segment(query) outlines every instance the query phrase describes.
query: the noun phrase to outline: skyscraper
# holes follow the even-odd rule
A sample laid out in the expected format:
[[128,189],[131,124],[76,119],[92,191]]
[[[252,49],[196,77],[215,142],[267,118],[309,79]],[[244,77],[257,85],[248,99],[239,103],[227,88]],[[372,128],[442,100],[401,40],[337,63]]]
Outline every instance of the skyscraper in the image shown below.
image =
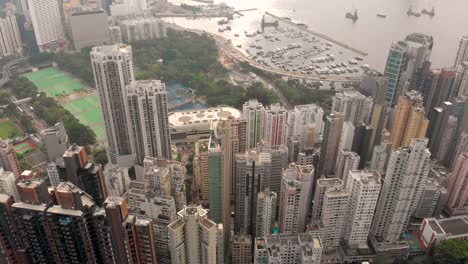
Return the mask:
[[122,196],[127,189],[127,187],[130,182],[130,178],[128,174],[128,170],[126,168],[122,168],[111,164],[107,164],[103,172],[104,177],[105,181],[105,185],[107,192],[108,196]]
[[468,198],[468,153],[466,152],[458,157],[455,164],[454,168],[449,178],[449,182],[447,190],[449,196],[447,205],[449,209],[455,211],[464,207]]
[[457,158],[464,152],[468,151],[468,132],[462,132],[459,137],[456,141],[454,145],[454,148],[448,160],[447,164],[450,171],[453,171]]
[[333,97],[333,101],[332,108],[331,112],[339,112],[343,114],[345,122],[348,121],[356,125],[359,122],[369,123],[370,116],[373,104],[373,101],[371,97],[367,97],[357,91],[347,91],[338,93]]
[[455,60],[454,67],[457,71],[459,68],[459,67],[463,62],[468,61],[468,36],[462,36],[460,40],[458,49],[457,54]]
[[429,113],[429,120],[430,120],[426,135],[429,139],[429,149],[435,157],[438,151],[441,145],[441,141],[444,134],[447,128],[449,118],[452,112],[453,105],[450,101],[445,101],[440,107],[436,107],[432,109]]
[[325,121],[323,138],[320,155],[319,165],[317,171],[318,175],[325,175],[331,174],[334,170],[335,165],[338,154],[339,143],[344,121],[342,113],[333,113],[327,116]]
[[59,2],[52,0],[28,0],[28,4],[37,44],[41,52],[49,49],[47,48],[57,45],[57,44],[62,47],[66,44],[63,25],[62,24]]
[[403,73],[406,68],[407,62],[407,57],[406,46],[404,42],[396,42],[398,43],[393,43],[390,49],[385,67],[384,74],[388,79],[388,87],[386,92],[385,101],[391,106],[395,105],[398,97],[398,91],[401,77]]
[[425,137],[429,122],[425,115],[424,107],[422,107],[422,97],[420,93],[415,91],[411,91],[400,97],[397,107],[395,121],[391,132],[392,138],[392,148],[396,149],[400,147],[408,147],[412,139]]
[[208,156],[208,181],[209,199],[208,201],[210,210],[209,213],[210,219],[216,223],[221,223],[223,219],[224,211],[222,211],[227,209],[222,207],[224,206],[223,200],[224,172],[224,156],[220,145],[214,142],[213,136],[210,137]]
[[0,26],[1,30],[0,35],[0,54],[3,56],[13,55],[17,54],[21,54],[22,50],[22,45],[21,38],[15,14],[7,13],[5,17],[0,20]]
[[271,191],[262,192],[258,193],[257,197],[256,214],[256,229],[255,227],[256,232],[255,237],[264,236],[270,235],[273,231],[275,220],[276,215],[277,199],[277,194]]
[[9,171],[5,171],[1,166],[0,168],[0,193],[6,194],[11,196],[13,197],[15,201],[20,201],[20,196],[16,187],[16,181],[17,181],[14,174],[13,173]]
[[247,130],[246,134],[247,144],[247,148],[255,148],[258,142],[260,142],[262,138],[262,134],[264,123],[265,108],[261,103],[254,99],[244,102],[243,109],[243,117],[247,122]]
[[108,227],[111,239],[111,245],[113,250],[116,263],[126,263],[127,257],[125,242],[124,237],[125,237],[125,233],[123,228],[123,224],[128,215],[128,203],[126,199],[121,197],[111,196],[106,199],[104,204],[106,215],[109,225]]
[[194,184],[196,188],[195,189],[199,199],[200,204],[206,203],[209,199],[208,171],[209,170],[208,165],[208,155],[209,139],[201,139],[195,143],[195,153],[193,161]]
[[442,103],[446,101],[452,101],[453,98],[457,96],[458,91],[456,85],[456,70],[448,68],[444,68],[440,70],[432,70],[432,74],[433,76],[431,85],[429,90],[425,92],[424,96],[424,106],[428,109],[435,107],[441,106]]
[[155,245],[155,240],[153,227],[153,223],[152,219],[143,216],[130,214],[128,215],[123,224],[124,232],[125,232],[124,237],[127,247],[127,260],[131,263],[137,263],[148,264],[157,263],[157,255]]
[[26,263],[27,259],[24,253],[25,252],[21,252],[24,247],[14,220],[12,212],[13,197],[9,195],[5,194],[0,194],[0,249],[7,263]]
[[252,262],[252,238],[251,236],[244,233],[242,233],[234,235],[233,239],[231,243],[231,254],[232,256],[231,263],[236,264],[251,264]]
[[281,190],[279,210],[279,231],[284,234],[299,233],[305,232],[307,222],[307,218],[310,212],[314,179],[314,170],[313,166],[290,165],[290,168],[286,169],[283,178]]
[[1,139],[0,140],[0,167],[2,167],[7,171],[11,171],[14,175],[17,180],[20,177],[21,173],[21,168],[20,168],[18,160],[11,144]]
[[289,129],[292,133],[288,136],[296,137],[300,143],[299,152],[305,149],[309,149],[313,147],[313,143],[310,142],[314,142],[318,139],[318,135],[321,133],[323,124],[323,118],[324,112],[322,108],[317,105],[313,104],[309,104],[305,105],[295,105],[293,111],[288,118],[290,119],[290,125]]
[[287,130],[287,117],[288,113],[285,108],[278,104],[275,104],[270,106],[265,109],[264,121],[263,132],[263,140],[268,144],[274,147],[286,144]]
[[343,181],[337,178],[329,178],[327,179],[318,179],[316,184],[314,196],[313,200],[313,204],[312,215],[310,223],[311,225],[316,226],[321,225],[322,220],[323,208],[323,204],[326,191],[338,191],[344,189]]
[[218,225],[208,218],[207,211],[200,206],[188,206],[178,212],[178,219],[173,222],[168,226],[169,232],[169,246],[173,264],[215,264],[220,263],[219,258],[224,256],[223,250],[224,246],[222,237],[223,229],[222,225]]
[[426,181],[429,171],[429,159],[431,154],[427,148],[427,139],[413,139],[409,147],[396,149],[391,155],[383,184],[382,189],[372,227],[372,232],[378,242],[397,242],[402,232],[406,229],[408,222],[416,207],[420,197],[422,189],[422,184]]
[[127,87],[126,95],[128,100],[129,118],[128,123],[130,131],[130,139],[132,140],[136,158],[136,163],[142,165],[143,161],[146,156],[155,157],[163,157],[169,159],[171,158],[171,142],[169,132],[168,114],[167,105],[167,95],[164,83],[158,80],[147,80],[143,81],[133,81]]
[[41,131],[41,137],[46,149],[47,154],[49,162],[55,162],[57,158],[61,158],[63,154],[68,148],[70,145],[67,133],[63,124],[60,122],[55,124],[55,125],[51,127]]
[[364,123],[361,122],[356,125],[354,133],[353,142],[351,150],[359,155],[360,159],[358,169],[364,169],[367,160],[371,153],[369,153],[369,147],[372,143],[371,141],[372,137],[373,129],[372,127]]
[[347,181],[350,170],[357,170],[359,166],[360,161],[360,157],[354,152],[344,149],[339,152],[338,155],[335,173],[335,177],[342,180],[345,184]]
[[134,79],[132,56],[132,51],[131,46],[123,44],[116,44],[114,45],[94,47],[90,54],[92,67],[94,75],[95,85],[99,95],[106,129],[108,158],[110,163],[126,167],[133,165],[134,161],[132,142],[130,135],[130,126],[127,116],[129,115],[126,86],[130,84]]

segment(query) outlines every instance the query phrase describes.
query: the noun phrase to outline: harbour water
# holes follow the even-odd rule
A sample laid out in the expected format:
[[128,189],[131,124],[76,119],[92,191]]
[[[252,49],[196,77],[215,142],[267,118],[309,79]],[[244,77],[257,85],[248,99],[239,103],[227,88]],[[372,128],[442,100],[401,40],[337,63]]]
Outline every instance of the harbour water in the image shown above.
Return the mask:
[[[327,35],[337,40],[369,53],[365,60],[373,68],[382,71],[384,67],[389,48],[392,42],[403,39],[408,33],[417,32],[433,35],[435,43],[431,58],[434,67],[449,67],[453,65],[460,37],[468,34],[468,18],[465,13],[468,8],[468,0],[326,0],[249,0],[214,0],[214,4],[224,2],[237,10],[255,8],[258,10],[243,12],[241,17],[237,17],[230,24],[232,31],[218,32],[218,19],[200,19],[168,18],[167,20],[186,27],[204,30],[222,35],[231,39],[237,45],[248,45],[249,41],[244,35],[244,31],[253,32],[258,31],[262,15],[267,11],[282,17],[288,17],[298,23],[303,23],[313,30]],[[434,6],[435,16],[423,15],[418,17],[406,15],[410,6],[414,12],[420,12],[424,9],[431,10]],[[353,12],[357,8],[359,19],[354,22],[344,17],[347,12]],[[197,5],[201,3],[184,0],[170,0],[174,3],[187,3]],[[384,14],[385,18],[376,16],[376,14]],[[235,37],[236,33],[240,37]]]

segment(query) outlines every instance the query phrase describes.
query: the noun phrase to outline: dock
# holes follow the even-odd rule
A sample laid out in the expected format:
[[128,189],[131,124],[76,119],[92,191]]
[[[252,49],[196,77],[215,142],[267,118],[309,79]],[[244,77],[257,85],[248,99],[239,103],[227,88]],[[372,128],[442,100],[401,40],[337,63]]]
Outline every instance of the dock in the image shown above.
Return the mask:
[[352,47],[344,43],[334,39],[324,34],[308,29],[298,26],[293,22],[289,20],[279,17],[271,13],[267,12],[265,12],[265,14],[270,16],[277,20],[287,24],[305,32],[312,34],[328,41],[334,44],[338,45],[342,47],[350,50],[364,56],[368,55],[368,53]]
[[235,10],[234,13],[240,16],[245,16],[241,13],[243,12],[252,11],[259,10],[256,8],[248,8],[250,9]]

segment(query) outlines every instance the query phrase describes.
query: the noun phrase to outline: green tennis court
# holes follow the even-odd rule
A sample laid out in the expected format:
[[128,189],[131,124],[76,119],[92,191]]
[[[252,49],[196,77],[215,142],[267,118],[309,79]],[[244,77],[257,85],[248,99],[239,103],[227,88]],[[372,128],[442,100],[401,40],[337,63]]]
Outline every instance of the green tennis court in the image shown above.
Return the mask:
[[86,90],[86,86],[82,84],[79,80],[77,80],[67,73],[62,71],[56,67],[52,67],[41,70],[24,74],[22,75],[27,78],[32,82],[38,87],[39,91],[44,92],[49,96],[54,98],[71,94],[78,91]]
[[81,123],[90,127],[95,133],[98,141],[102,141],[105,140],[105,136],[104,123],[98,97],[97,95],[90,95],[65,103],[63,106],[75,116]]

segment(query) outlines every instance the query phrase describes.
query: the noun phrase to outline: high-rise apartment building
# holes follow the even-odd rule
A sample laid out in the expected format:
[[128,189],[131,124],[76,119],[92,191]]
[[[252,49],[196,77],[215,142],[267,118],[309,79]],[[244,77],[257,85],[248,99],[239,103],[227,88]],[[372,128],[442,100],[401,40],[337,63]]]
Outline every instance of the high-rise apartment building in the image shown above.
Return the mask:
[[223,247],[223,228],[221,224],[217,224],[208,218],[207,211],[200,206],[189,206],[179,211],[178,216],[180,218],[173,222],[168,226],[169,232],[169,247],[173,264],[210,264],[223,263],[219,261],[224,257]]
[[90,54],[92,67],[94,75],[95,85],[99,95],[106,129],[108,159],[110,163],[125,167],[129,167],[134,164],[134,155],[133,142],[130,136],[129,112],[126,86],[134,81],[132,54],[131,46],[124,44],[116,44],[114,45],[94,47]]
[[258,193],[257,197],[256,214],[256,225],[255,232],[256,230],[255,236],[257,237],[262,236],[266,236],[272,234],[275,222],[277,202],[277,194],[273,192],[268,191]]
[[460,40],[458,49],[457,54],[455,60],[454,67],[457,71],[463,62],[468,61],[468,36],[462,36]]
[[392,151],[391,142],[387,140],[385,140],[379,145],[374,147],[374,148],[372,156],[370,163],[370,169],[378,171],[381,175],[385,174],[387,167],[391,154]]
[[331,112],[339,112],[343,114],[344,120],[345,122],[348,121],[356,125],[356,124],[360,122],[369,123],[373,102],[372,97],[367,97],[357,91],[345,91],[336,94],[333,98],[332,108]]
[[[373,106],[370,119],[369,124],[372,128],[372,132],[371,143],[369,146],[369,153],[371,154],[373,150],[374,146],[381,144],[381,135],[383,131],[387,115],[388,103],[386,103],[385,98],[389,80],[387,76],[371,75],[365,75],[362,84],[363,89],[372,92]],[[367,157],[367,160],[370,160],[370,157]]]
[[22,54],[22,44],[16,16],[13,14],[7,14],[4,18],[0,19],[0,56],[5,56],[18,54]]
[[452,112],[453,104],[448,101],[442,103],[441,107],[435,107],[430,111],[428,115],[430,120],[426,135],[429,139],[429,149],[434,157],[438,151],[441,144],[442,137],[445,132],[447,128],[449,118]]
[[305,232],[307,222],[307,218],[310,212],[312,197],[313,185],[315,180],[314,175],[314,170],[313,166],[290,165],[292,166],[285,170],[282,183],[279,207],[279,231],[284,234],[299,233]]
[[369,151],[369,146],[372,144],[371,139],[372,141],[373,128],[365,123],[360,122],[355,126],[353,141],[352,145],[351,150],[359,155],[360,159],[358,167],[360,169],[364,169],[366,162],[369,158],[371,154]]
[[63,25],[60,11],[61,9],[59,2],[52,0],[28,0],[28,4],[37,44],[41,52],[57,46],[64,47],[66,44]]
[[286,144],[286,139],[288,131],[287,126],[287,117],[288,113],[285,108],[278,104],[275,104],[270,106],[265,109],[264,120],[263,125],[264,123],[262,136],[265,143],[270,145],[270,146],[274,147]]
[[208,183],[209,197],[208,201],[210,210],[209,213],[210,219],[216,223],[221,223],[223,219],[224,211],[227,208],[223,208],[224,202],[223,204],[224,191],[223,193],[224,169],[224,156],[220,145],[214,142],[214,136],[210,137],[208,153]]
[[420,138],[424,138],[430,121],[425,116],[424,106],[422,108],[422,97],[420,93],[415,91],[411,91],[400,97],[397,104],[395,121],[391,132],[392,138],[392,148],[396,149],[400,147],[408,147],[410,144],[412,139]]
[[430,88],[424,94],[424,105],[427,109],[431,109],[434,107],[439,107],[443,102],[448,101],[452,101],[453,98],[457,96],[458,91],[456,85],[456,78],[457,72],[453,69],[448,68],[444,68],[440,70],[432,70],[432,76],[433,76]]
[[280,235],[276,235],[256,238],[254,246],[254,264],[280,263],[283,264],[295,264],[299,263],[304,264],[317,264],[321,263],[323,247],[321,238],[308,234],[296,234],[286,235],[282,234]]
[[20,168],[18,160],[11,144],[1,139],[0,140],[0,167],[3,167],[4,170],[9,171],[13,173],[16,179],[20,178],[21,172],[21,168]]
[[201,139],[195,143],[195,153],[193,161],[194,184],[196,192],[199,198],[200,204],[205,203],[209,200],[208,175],[208,157],[209,139]]
[[466,152],[457,157],[454,168],[449,178],[449,182],[447,190],[449,196],[447,205],[449,209],[455,210],[463,208],[468,198],[468,153]]
[[300,151],[305,149],[309,149],[313,147],[313,143],[318,139],[319,135],[322,131],[324,110],[320,106],[313,104],[309,104],[305,105],[295,105],[293,111],[288,118],[290,119],[289,129],[291,132],[289,136],[295,137],[299,139],[300,145]]
[[103,172],[104,177],[105,181],[105,185],[107,192],[108,196],[122,196],[127,189],[127,187],[130,182],[130,178],[128,174],[128,170],[126,168],[122,168],[111,164],[107,164]]
[[319,165],[317,171],[318,175],[328,175],[334,172],[334,170],[336,163],[340,141],[341,133],[343,127],[344,119],[343,115],[340,113],[333,113],[326,117],[324,127],[324,131],[323,138],[320,155]]
[[337,178],[330,178],[326,179],[318,179],[315,187],[315,191],[313,199],[313,204],[312,215],[311,219],[310,224],[314,226],[320,225],[322,221],[323,206],[324,202],[325,194],[328,191],[338,191],[344,189],[343,181]]
[[16,184],[17,180],[13,172],[7,171],[5,171],[1,166],[0,169],[0,193],[6,194],[11,196],[13,197],[15,201],[20,201],[20,196],[16,187]]
[[262,143],[257,145],[256,152],[263,152],[271,154],[271,165],[269,183],[269,190],[278,194],[280,193],[281,189],[283,170],[288,167],[288,148],[284,145],[278,146],[274,148],[264,144]]
[[23,249],[24,247],[21,239],[19,235],[19,231],[15,223],[12,212],[13,197],[9,195],[5,194],[0,194],[0,248],[3,257],[7,263],[27,263],[27,257]]
[[439,217],[442,210],[445,206],[447,202],[448,196],[447,190],[442,185],[440,181],[434,177],[428,177],[422,188],[421,197],[413,216],[420,219],[430,217]]
[[56,158],[61,158],[63,154],[68,148],[70,145],[67,133],[63,124],[60,122],[55,124],[55,125],[51,127],[41,131],[41,138],[45,146],[49,162],[56,162]]
[[382,188],[372,228],[372,232],[378,242],[397,242],[405,229],[411,216],[416,208],[420,198],[423,184],[426,180],[429,172],[429,159],[431,154],[427,148],[427,139],[413,139],[409,147],[396,149],[391,155]]
[[127,246],[126,248],[127,254],[127,261],[131,263],[137,263],[148,264],[157,263],[157,254],[155,246],[155,240],[153,227],[153,223],[152,219],[143,216],[137,215],[129,214],[123,223],[124,234],[124,238]]
[[454,143],[454,147],[449,156],[449,158],[446,164],[447,164],[450,171],[453,171],[457,159],[463,152],[467,152],[468,150],[468,132],[462,132],[458,138]]
[[169,131],[168,113],[167,106],[167,94],[165,84],[158,80],[146,80],[144,81],[134,81],[129,84],[126,92],[129,118],[128,123],[130,131],[130,139],[133,143],[133,147],[137,164],[142,165],[143,161],[146,156],[155,157],[163,157],[169,159],[171,158],[171,143]]
[[350,170],[357,170],[359,166],[360,159],[359,155],[358,155],[354,152],[344,149],[339,152],[338,155],[335,174],[335,178],[341,179],[345,184],[347,181]]
[[368,171],[354,170],[349,173],[349,175],[346,188],[350,195],[349,198],[348,207],[346,215],[347,220],[344,224],[343,235],[343,239],[348,247],[361,247],[367,244],[367,241],[379,195],[381,187],[381,179],[379,173],[375,171]]
[[247,144],[247,148],[255,148],[257,144],[261,141],[265,115],[265,108],[261,103],[254,99],[244,102],[243,109],[243,117],[247,122],[247,130],[246,134]]
[[232,254],[231,263],[234,264],[251,264],[252,262],[252,238],[251,236],[244,233],[240,233],[235,235],[234,236],[231,243],[231,256]]
[[443,164],[446,164],[450,155],[451,147],[455,139],[455,137],[458,125],[458,120],[455,116],[451,115],[450,115],[447,121],[445,129],[440,139],[440,141],[439,148],[435,154],[435,160],[439,161]]

